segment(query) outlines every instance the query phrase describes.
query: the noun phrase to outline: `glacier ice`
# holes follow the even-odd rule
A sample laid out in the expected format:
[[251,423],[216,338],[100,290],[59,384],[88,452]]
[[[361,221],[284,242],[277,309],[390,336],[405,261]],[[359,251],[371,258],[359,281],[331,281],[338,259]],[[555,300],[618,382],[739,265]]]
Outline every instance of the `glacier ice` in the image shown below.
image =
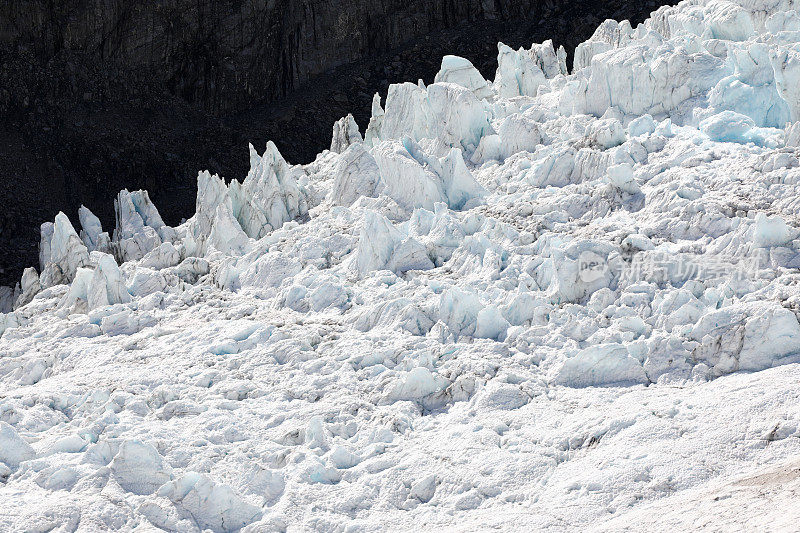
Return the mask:
[[[800,222],[800,18],[793,0],[696,0],[658,9],[641,25],[606,20],[576,51],[572,70],[551,41],[516,50],[499,43],[495,79],[485,79],[466,58],[446,55],[433,83],[392,84],[384,101],[376,94],[364,138],[351,115],[335,122],[330,147],[309,164],[290,165],[271,142],[261,155],[250,145],[250,170],[244,178],[198,172],[195,214],[175,227],[167,226],[146,191],[121,191],[115,200],[116,228],[105,228],[85,206],[78,211],[79,233],[63,212],[41,226],[39,265],[25,270],[18,287],[0,290],[0,497],[8,512],[0,514],[0,530],[161,528],[169,531],[404,528],[412,520],[437,528],[574,529],[651,523],[651,509],[682,501],[681,514],[658,514],[671,525],[739,500],[792,511],[736,483],[746,469],[776,468],[800,454],[796,371],[800,362]],[[749,517],[739,509],[724,518],[744,530]],[[776,514],[762,510],[755,528],[774,520]],[[718,488],[731,497],[696,498]],[[782,485],[769,494],[792,497]]]
[[361,197],[374,197],[382,188],[380,170],[374,158],[362,143],[357,143],[344,150],[333,171],[334,181],[330,194],[331,202],[336,205],[350,206],[354,202]]
[[21,462],[33,459],[37,456],[34,449],[24,440],[18,434],[14,427],[3,421],[0,421],[0,464],[3,464],[10,468],[18,468]]
[[449,55],[443,57],[440,70],[435,76],[434,82],[452,83],[463,86],[473,92],[478,99],[483,99],[491,96],[492,92],[488,83],[470,61],[464,58],[457,56]]
[[608,179],[611,184],[623,192],[630,194],[637,194],[641,193],[641,189],[635,180],[632,166],[628,163],[622,163],[622,164],[610,166],[607,170]]
[[[215,221],[218,206],[230,202],[229,211],[233,209],[226,183],[217,175],[212,175],[207,171],[200,171],[197,180],[196,212],[187,224],[187,235],[185,242],[188,253],[201,255],[205,253],[208,239]],[[251,166],[253,163],[254,151],[251,147]]]
[[110,238],[107,232],[103,232],[100,220],[85,206],[81,206],[78,213],[81,226],[80,236],[87,248],[90,252],[95,250],[106,251],[110,248]]
[[629,354],[628,350],[621,344],[601,344],[583,350],[574,356],[565,360],[556,370],[553,377],[554,382],[571,386],[588,386],[607,385],[615,383],[648,383],[648,379],[640,362]]
[[123,275],[116,262],[112,256],[98,251],[99,256],[87,289],[87,301],[89,309],[93,309],[110,305],[126,303],[130,301],[130,296],[127,290]]
[[42,237],[42,244],[40,248],[40,263],[42,270],[40,277],[40,284],[45,287],[71,282],[79,268],[89,264],[89,253],[66,215],[60,212],[52,225],[43,225],[41,233]]
[[[754,121],[746,115],[727,110],[706,119],[700,124],[700,130],[713,140],[724,142],[748,143],[763,144],[769,141],[769,130],[762,128],[757,128]],[[773,147],[780,143],[772,142]]]
[[412,236],[405,236],[385,217],[372,211],[366,211],[363,226],[360,234],[357,251],[354,257],[354,266],[361,275],[377,270],[387,269],[397,273],[403,273],[409,270],[427,270],[434,266],[424,246]]
[[448,383],[444,379],[436,375],[424,367],[416,367],[404,375],[389,392],[388,397],[391,401],[404,400],[410,400],[419,399],[441,390]]
[[217,206],[211,230],[208,236],[209,244],[216,250],[225,254],[234,255],[243,255],[249,251],[251,247],[251,240],[234,217],[231,208],[230,202],[226,201]]
[[401,139],[407,136],[416,141],[426,138],[436,139],[446,146],[463,149],[467,153],[473,153],[483,136],[494,132],[490,123],[490,114],[485,101],[478,99],[468,88],[452,83],[439,82],[426,87],[422,87],[409,83],[391,85],[387,96],[385,109],[380,111],[380,128],[376,135],[380,140]]
[[169,468],[163,464],[163,460],[156,449],[151,445],[134,440],[130,440],[122,443],[117,454],[110,465],[114,478],[124,490],[139,495],[145,495],[152,494],[171,479]]
[[353,144],[363,142],[363,138],[352,114],[348,114],[334,124],[330,149],[331,152],[341,153]]
[[768,303],[759,304],[751,303],[728,306],[702,316],[691,332],[691,337],[699,343],[692,354],[694,358],[707,364],[714,372],[721,374],[739,370],[762,370],[778,363],[781,358],[798,353],[800,349],[800,327],[795,316],[790,310]]
[[781,216],[768,216],[763,213],[758,213],[755,218],[754,233],[753,240],[755,245],[760,247],[779,246],[785,245],[796,238],[800,233],[798,230],[789,226]]
[[566,59],[566,53],[562,46],[556,51],[554,50],[552,41],[548,40],[540,44],[533,44],[530,50],[520,49],[516,51],[502,43],[498,43],[498,66],[495,76],[494,85],[500,97],[511,98],[518,96],[536,96],[539,87],[547,87],[547,80],[557,76],[567,74]]
[[166,241],[174,240],[174,230],[164,223],[157,209],[150,199],[147,191],[137,191],[131,192],[124,190],[119,193],[114,203],[116,218],[116,227],[113,233],[112,244],[116,255],[121,262],[140,259],[146,254]]
[[250,150],[251,169],[243,182],[233,180],[229,186],[229,193],[232,203],[232,212],[246,234],[253,238],[261,238],[268,232],[279,227],[285,222],[302,215],[307,209],[305,194],[300,190],[293,170],[285,161],[274,144],[270,140],[265,151],[260,157],[251,145]]
[[259,518],[262,514],[259,508],[242,500],[229,486],[216,483],[203,474],[193,472],[189,472],[177,480],[162,486],[159,490],[159,496],[164,496],[170,499],[191,515],[200,527],[217,531],[237,531]]
[[17,298],[15,305],[16,307],[20,307],[30,302],[37,293],[42,289],[39,275],[35,268],[31,267],[27,267],[23,273],[20,283],[20,287],[21,291]]
[[445,201],[446,197],[441,180],[432,170],[420,164],[400,141],[394,140],[381,143],[373,149],[373,156],[380,173],[381,181],[385,188],[385,194],[407,210],[422,207],[429,209],[433,208],[434,203]]

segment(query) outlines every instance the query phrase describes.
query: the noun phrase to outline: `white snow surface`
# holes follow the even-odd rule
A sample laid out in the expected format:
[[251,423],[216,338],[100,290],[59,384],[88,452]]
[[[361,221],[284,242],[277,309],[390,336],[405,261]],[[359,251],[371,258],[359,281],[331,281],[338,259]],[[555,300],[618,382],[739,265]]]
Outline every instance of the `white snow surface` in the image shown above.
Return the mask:
[[262,156],[250,147],[251,170],[241,183],[199,172],[196,214],[177,228],[166,226],[146,191],[121,191],[115,202],[116,228],[104,231],[97,217],[82,207],[79,233],[64,214],[42,225],[39,270],[27,268],[18,288],[0,290],[0,522],[1,531],[288,531],[479,530],[520,530],[793,529],[798,521],[800,430],[800,22],[796,0],[695,0],[659,9],[641,26],[608,20],[576,51],[573,71],[550,41],[515,51],[500,43],[496,80],[485,80],[465,58],[446,56],[434,84],[393,84],[384,103],[377,94],[364,136],[350,115],[334,125],[331,147],[309,165],[290,165],[270,142]]

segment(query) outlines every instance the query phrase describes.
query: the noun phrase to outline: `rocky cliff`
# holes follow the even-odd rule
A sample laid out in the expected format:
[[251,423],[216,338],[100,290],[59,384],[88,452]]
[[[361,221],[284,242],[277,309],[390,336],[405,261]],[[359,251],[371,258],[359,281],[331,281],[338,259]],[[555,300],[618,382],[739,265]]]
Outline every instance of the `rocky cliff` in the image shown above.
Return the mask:
[[[381,1],[313,0],[294,1],[256,0],[68,0],[63,2],[39,1],[9,2],[0,7],[0,42],[12,48],[28,50],[44,62],[67,55],[74,70],[53,91],[75,92],[80,81],[97,65],[103,65],[100,77],[108,73],[108,84],[120,83],[122,87],[100,87],[100,94],[88,93],[87,99],[107,97],[110,89],[125,92],[126,86],[135,95],[135,87],[151,81],[185,100],[213,110],[228,110],[255,99],[281,97],[319,73],[388,50],[414,38],[465,21],[524,18],[537,6],[534,0],[385,0]],[[4,95],[4,106],[24,104],[24,99],[33,96],[21,90]],[[122,68],[126,79],[115,80],[109,64]]]

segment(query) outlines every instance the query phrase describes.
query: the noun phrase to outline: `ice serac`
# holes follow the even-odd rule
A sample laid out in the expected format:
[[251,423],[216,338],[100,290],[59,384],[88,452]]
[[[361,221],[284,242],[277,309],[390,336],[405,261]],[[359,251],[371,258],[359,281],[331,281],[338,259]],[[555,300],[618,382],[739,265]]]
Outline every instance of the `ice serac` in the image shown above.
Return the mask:
[[730,45],[728,60],[734,64],[734,70],[732,74],[721,79],[708,95],[709,107],[716,112],[728,110],[736,111],[749,117],[760,127],[783,127],[791,118],[790,100],[780,94],[778,80],[781,76],[780,72],[776,72],[770,60],[770,49],[765,43],[752,43],[745,46]]
[[758,127],[753,119],[746,115],[729,110],[725,110],[704,120],[700,124],[700,130],[711,139],[722,142],[734,142],[742,144],[752,143],[761,145],[780,146],[783,134],[781,131]]
[[770,57],[775,75],[775,80],[777,91],[783,99],[788,105],[792,121],[800,121],[800,50],[797,50],[795,44],[795,48],[780,49],[771,53]]
[[420,164],[399,140],[383,141],[372,149],[371,153],[379,170],[385,194],[390,197],[407,210],[412,210],[418,207],[433,208],[434,203],[446,200],[441,180],[432,170]]
[[449,149],[444,156],[438,157],[428,152],[411,138],[406,137],[402,139],[402,143],[407,152],[422,166],[431,171],[437,176],[440,187],[443,193],[443,198],[451,209],[458,210],[463,209],[471,200],[479,200],[487,194],[486,189],[478,183],[464,162],[462,151],[456,148]]
[[169,466],[164,464],[163,458],[152,445],[135,440],[129,440],[122,443],[110,466],[114,478],[124,490],[137,495],[149,495],[155,493],[161,486],[170,481],[171,477]]
[[330,200],[334,205],[349,206],[360,197],[374,197],[382,190],[383,186],[380,174],[380,170],[374,158],[361,142],[348,147],[339,158],[333,171],[334,179],[333,187],[330,193]]
[[213,249],[229,255],[242,255],[250,249],[251,241],[234,215],[233,200],[229,190],[224,181],[217,175],[212,175],[207,171],[203,171],[198,174],[198,190],[196,204],[196,214],[187,222],[186,235],[184,240],[185,250],[188,255],[203,256]]
[[55,226],[53,222],[43,222],[40,228],[39,259],[39,265],[40,271],[44,271],[45,268],[50,261],[51,255],[51,242],[54,232]]
[[624,193],[631,194],[637,194],[641,193],[641,189],[635,179],[633,169],[631,165],[627,163],[621,163],[623,164],[614,165],[608,168],[607,171],[608,180],[611,185]]
[[216,211],[214,220],[211,229],[208,242],[216,250],[228,255],[243,255],[249,251],[252,247],[251,240],[240,226],[238,221],[234,218],[230,200],[228,199],[218,205]]
[[786,141],[785,146],[789,148],[794,147],[800,147],[800,121],[799,121],[787,127],[786,137]]
[[[378,168],[380,179],[376,190],[390,197],[403,207],[409,210],[421,207],[432,210],[435,203],[443,202],[453,209],[461,209],[468,205],[474,204],[486,195],[487,191],[477,182],[464,162],[462,151],[456,148],[444,148],[445,155],[439,157],[427,151],[410,137],[406,136],[400,141],[383,141],[371,150],[372,157]],[[366,164],[372,163],[368,159]]]
[[613,107],[628,115],[672,113],[691,98],[702,97],[722,79],[732,73],[731,64],[717,55],[715,49],[709,50],[701,45],[697,36],[688,32],[684,35],[690,45],[682,46],[645,26],[640,26],[634,31],[627,22],[607,21],[600,26],[591,39],[576,49],[574,78],[569,81],[561,97],[561,108],[574,113],[589,113],[599,117]]
[[75,277],[69,287],[67,294],[63,297],[59,303],[59,307],[63,313],[68,315],[73,313],[88,312],[89,288],[93,275],[93,270],[90,268],[79,268]]
[[778,216],[768,216],[763,213],[758,213],[755,218],[755,224],[753,230],[753,243],[758,247],[782,246],[797,238],[800,233],[797,229],[790,227],[782,217]]
[[699,343],[692,356],[698,361],[707,364],[716,376],[740,370],[756,371],[768,368],[776,364],[783,358],[793,355],[800,355],[800,325],[793,312],[771,302],[732,305],[709,313],[703,316],[691,331],[691,337]]
[[534,152],[545,140],[538,122],[530,119],[523,113],[514,113],[495,122],[497,133],[492,135],[488,135],[481,138],[478,148],[471,157],[471,163],[480,164],[490,160],[504,161],[508,157],[523,151]]
[[691,98],[703,95],[728,73],[724,62],[705,51],[699,51],[693,54],[682,48],[676,48],[664,55],[654,55],[652,46],[643,42],[640,46],[615,49],[603,55],[604,61],[594,61],[587,69],[580,71],[578,80],[572,83],[572,90],[565,92],[563,104],[572,108],[573,113],[587,113],[601,117],[610,107],[616,107],[624,113],[633,115],[670,113]]
[[373,97],[371,108],[371,117],[366,131],[365,132],[364,139],[367,146],[371,147],[375,142],[380,140],[383,119],[385,112],[381,104],[381,97],[379,93],[376,93]]
[[569,74],[566,62],[567,54],[563,46],[560,46],[555,50],[552,39],[548,39],[539,44],[535,43],[531,46],[530,53],[539,67],[548,79],[553,79],[560,75],[565,76]]
[[88,308],[92,309],[118,303],[128,303],[131,299],[125,284],[125,280],[122,273],[113,256],[105,253],[96,252],[97,256],[94,269],[91,280],[88,285],[87,296]]
[[426,88],[410,83],[391,85],[387,97],[385,110],[380,119],[380,129],[377,136],[382,140],[399,139],[407,136],[417,141],[424,138],[439,139],[445,146],[461,148],[468,154],[474,152],[483,136],[495,133],[489,121],[490,115],[485,103],[477,98],[473,92],[465,87],[451,83],[434,83]]
[[447,381],[440,376],[423,367],[417,367],[406,373],[403,378],[388,394],[388,400],[393,401],[403,400],[410,401],[417,401],[422,399],[441,390],[447,385]]
[[567,74],[566,61],[566,52],[562,46],[555,52],[551,39],[539,44],[535,44],[528,50],[521,48],[515,51],[510,47],[502,43],[498,43],[498,66],[495,76],[494,85],[498,95],[505,98],[511,98],[519,96],[536,96],[540,86],[548,86],[548,79]]
[[355,258],[355,266],[358,272],[363,275],[376,270],[388,269],[396,273],[401,273],[411,270],[427,270],[433,268],[433,264],[427,254],[426,247],[412,237],[405,236],[385,217],[372,211],[366,211]]
[[475,334],[477,323],[477,318],[483,307],[477,295],[470,291],[460,289],[456,287],[452,287],[441,293],[439,301],[439,314],[442,321],[457,338],[461,336],[471,336]]
[[609,19],[600,24],[590,39],[577,45],[574,53],[573,70],[576,72],[590,65],[594,56],[598,55],[603,53],[625,45],[631,41],[633,33],[633,29],[628,21],[617,21]]
[[116,257],[122,262],[140,259],[164,242],[171,242],[177,239],[176,231],[164,223],[156,207],[150,199],[147,191],[138,191],[130,192],[126,190],[122,190],[115,200],[114,204],[116,216],[116,227],[113,234],[112,244]]
[[25,324],[27,321],[26,319],[16,312],[10,312],[6,313],[0,313],[0,338],[4,334],[6,330],[20,326]]
[[249,503],[236,493],[227,485],[216,483],[204,474],[193,472],[188,472],[176,480],[164,485],[158,492],[159,496],[167,497],[191,515],[201,528],[216,531],[236,531],[260,518],[262,513],[260,508]]
[[283,158],[273,142],[268,141],[264,155],[258,156],[251,144],[250,149],[251,168],[245,180],[241,183],[234,179],[230,184],[229,191],[232,202],[232,212],[246,234],[254,239],[258,239],[289,221],[305,214],[308,208],[306,198],[298,186],[296,173]]
[[43,224],[40,251],[40,259],[42,266],[42,272],[40,276],[40,285],[44,288],[60,284],[70,283],[74,278],[78,268],[89,265],[89,251],[76,232],[68,218],[64,213],[58,213],[52,225]]
[[20,283],[20,292],[15,303],[15,307],[21,307],[30,302],[33,298],[42,288],[39,275],[34,267],[27,267],[23,273]]
[[488,83],[470,61],[462,57],[451,55],[443,56],[440,69],[433,80],[437,83],[441,82],[454,83],[462,86],[472,91],[478,99],[485,99],[492,95],[492,91]]
[[0,421],[0,464],[4,464],[13,469],[17,468],[21,462],[35,458],[36,454],[34,450],[29,443],[24,440],[13,427],[4,421]]
[[566,359],[555,371],[553,381],[558,384],[573,387],[600,386],[618,384],[629,384],[636,383],[647,384],[649,381],[641,364],[637,359],[631,356],[626,348],[619,344],[603,344],[584,349],[572,357]]
[[81,226],[80,236],[87,248],[90,252],[96,250],[105,251],[109,248],[110,240],[108,233],[103,232],[100,220],[86,207],[82,205],[79,209],[78,213]]
[[[226,202],[231,203],[226,183],[217,175],[211,175],[207,170],[198,172],[197,182],[196,211],[193,217],[187,222],[187,235],[185,239],[186,248],[188,253],[201,256],[205,254],[207,247],[207,240],[211,232],[217,213],[217,208]],[[254,151],[251,146],[251,162]]]
[[477,314],[476,321],[476,328],[474,336],[477,338],[483,338],[501,341],[505,340],[506,334],[510,324],[503,316],[499,308],[495,306],[486,306]]
[[559,247],[553,250],[553,260],[554,272],[550,289],[551,298],[554,303],[573,302],[583,301],[599,289],[608,287],[615,278],[615,264],[618,255],[612,245],[595,241],[582,241]]
[[330,149],[331,152],[340,153],[347,149],[351,144],[364,142],[358,126],[352,114],[348,114],[347,116],[342,118],[335,123],[333,127],[332,137]]

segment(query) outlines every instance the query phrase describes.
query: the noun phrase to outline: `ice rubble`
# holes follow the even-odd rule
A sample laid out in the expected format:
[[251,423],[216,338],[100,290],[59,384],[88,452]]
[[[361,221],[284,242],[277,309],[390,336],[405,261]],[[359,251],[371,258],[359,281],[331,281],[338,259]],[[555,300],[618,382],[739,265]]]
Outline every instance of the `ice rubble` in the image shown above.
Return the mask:
[[[62,212],[41,228],[40,267],[26,270],[18,287],[0,292],[0,495],[13,511],[0,519],[0,529],[19,529],[27,521],[127,528],[149,524],[168,530],[269,530],[300,523],[305,528],[334,529],[355,518],[366,529],[414,518],[441,525],[457,516],[476,528],[496,524],[497,509],[517,526],[582,528],[609,515],[740,471],[743,465],[780,460],[799,451],[795,375],[800,356],[800,223],[800,18],[793,0],[709,0],[661,8],[640,26],[608,20],[576,51],[572,73],[551,41],[516,51],[500,43],[495,80],[486,80],[465,58],[446,56],[433,83],[391,85],[384,106],[377,94],[364,136],[350,115],[334,124],[331,146],[308,165],[290,165],[270,142],[261,156],[250,146],[250,170],[242,182],[199,172],[196,213],[180,226],[168,227],[145,191],[121,191],[115,201],[116,227],[109,233],[85,206],[79,212],[80,234]],[[741,442],[771,442],[770,447],[749,446],[707,468],[706,450]],[[30,497],[56,507],[44,515]],[[513,515],[519,503],[537,515]]]

